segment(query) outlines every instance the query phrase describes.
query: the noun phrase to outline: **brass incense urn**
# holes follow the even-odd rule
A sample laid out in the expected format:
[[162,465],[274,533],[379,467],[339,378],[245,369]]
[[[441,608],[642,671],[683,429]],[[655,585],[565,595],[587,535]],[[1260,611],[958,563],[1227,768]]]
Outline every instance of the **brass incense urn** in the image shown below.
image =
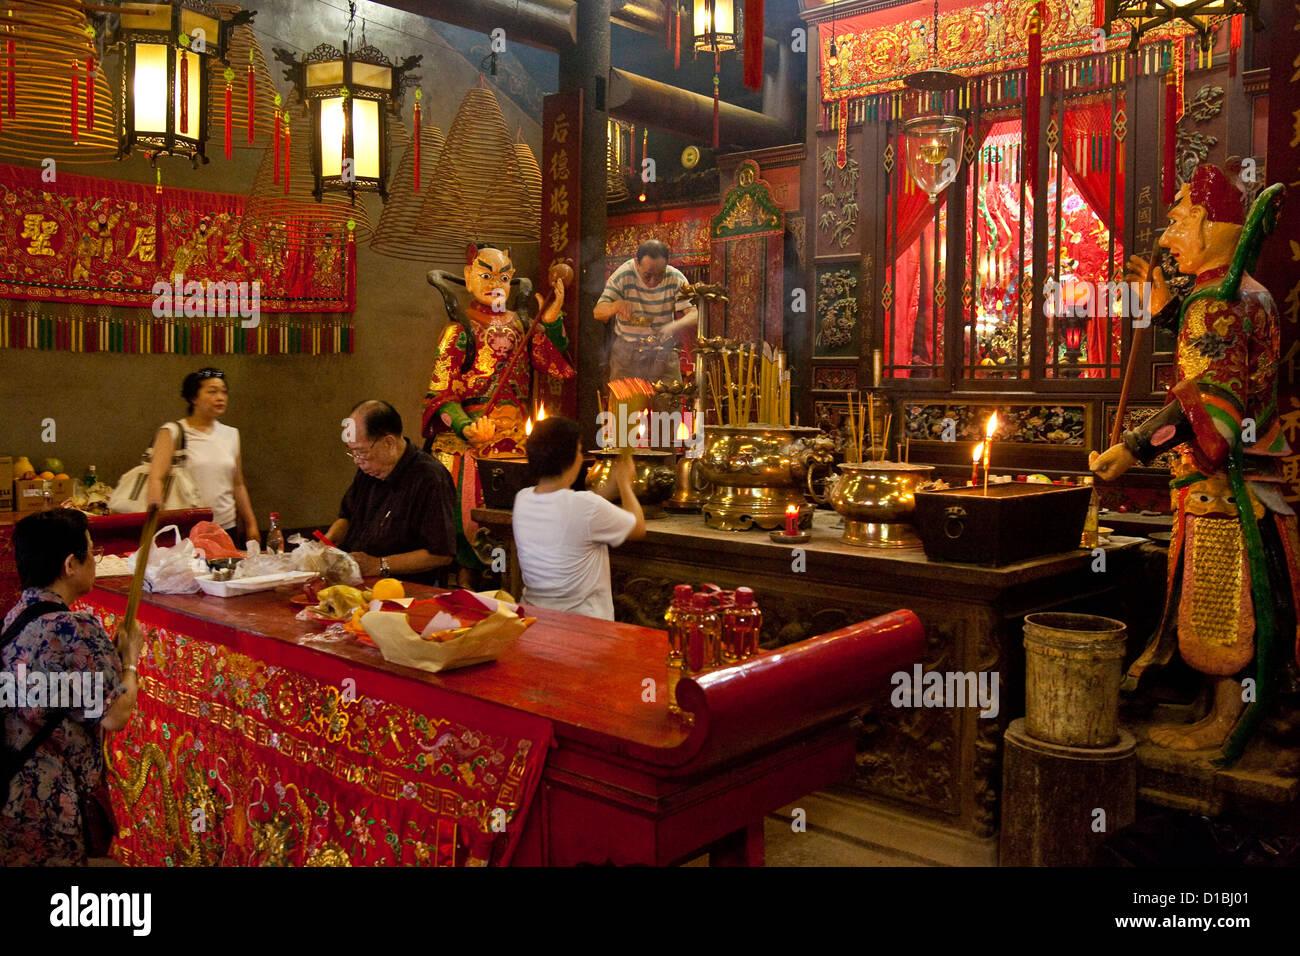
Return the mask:
[[902,548],[921,547],[922,541],[910,525],[915,506],[915,491],[931,478],[934,466],[885,461],[838,464],[840,472],[830,480],[826,498],[835,511],[843,516],[845,524],[844,542],[851,545],[876,548]]
[[[675,452],[649,449],[631,449],[634,470],[633,489],[647,520],[666,517],[663,504],[673,492],[676,478]],[[587,473],[586,488],[611,500],[617,500],[618,488],[610,479],[614,463],[622,452],[611,448],[588,452],[596,458]]]
[[808,527],[815,507],[806,500],[803,490],[809,466],[820,453],[805,442],[820,433],[820,429],[808,427],[750,424],[738,426],[705,425],[705,449],[697,465],[714,488],[702,508],[708,526],[722,530],[745,530],[755,527],[771,530],[784,525],[787,506],[799,508],[801,526]]

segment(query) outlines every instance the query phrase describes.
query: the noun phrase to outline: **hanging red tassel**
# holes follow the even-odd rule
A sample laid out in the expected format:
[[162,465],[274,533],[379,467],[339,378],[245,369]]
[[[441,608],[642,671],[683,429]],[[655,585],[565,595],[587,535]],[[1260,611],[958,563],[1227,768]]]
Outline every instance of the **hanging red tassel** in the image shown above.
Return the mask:
[[[233,95],[232,84],[228,76],[225,90],[224,149],[225,158],[230,161],[233,157],[232,126],[232,113]],[[227,70],[228,74],[232,72]]]
[[1045,4],[1040,0],[1035,6],[1029,20],[1029,44],[1026,74],[1027,92],[1025,98],[1025,139],[1027,184],[1031,194],[1036,187],[1040,147],[1041,115],[1041,97],[1043,81],[1042,60],[1042,23]]
[[1105,23],[1105,16],[1106,0],[1094,0],[1093,22],[1095,28],[1103,28]]
[[719,148],[719,106],[720,84],[720,55],[715,52],[715,74],[713,80],[713,147],[715,150]]
[[16,51],[15,40],[11,38],[7,42],[7,81],[8,115],[10,119],[16,118],[16,104],[15,55]]
[[86,62],[86,83],[85,87],[86,117],[85,130],[94,131],[95,113],[95,65],[93,57],[87,57]]
[[79,100],[80,76],[77,61],[73,61],[72,79],[70,91],[70,120],[71,136],[74,143],[79,142]]
[[290,159],[291,137],[291,129],[286,117],[283,130],[283,139],[284,143],[283,154],[283,187],[285,196],[289,194],[290,186]]
[[1243,15],[1232,16],[1230,23],[1229,62],[1229,69],[1230,75],[1235,77],[1237,72],[1238,54],[1242,41],[1243,21]]
[[680,68],[681,60],[682,14],[679,8],[673,13],[669,13],[670,17],[674,20],[675,26],[675,37],[673,45],[674,68]]
[[276,94],[276,104],[273,109],[273,183],[278,184],[280,180],[281,127],[281,112],[279,108],[279,94]]
[[156,172],[155,203],[155,263],[161,265],[164,259],[165,250],[164,235],[163,190],[161,183],[161,171],[159,168]]
[[761,91],[763,79],[764,29],[764,0],[744,0],[743,74],[743,81],[746,87],[756,91]]
[[418,193],[420,189],[421,177],[421,163],[420,159],[421,141],[421,135],[420,131],[421,117],[420,93],[417,91],[414,109],[414,131],[413,135],[414,151],[414,191]]
[[182,134],[188,134],[189,130],[188,99],[188,64],[186,51],[183,47],[180,53],[181,57],[179,70],[180,74],[180,110],[178,131]]

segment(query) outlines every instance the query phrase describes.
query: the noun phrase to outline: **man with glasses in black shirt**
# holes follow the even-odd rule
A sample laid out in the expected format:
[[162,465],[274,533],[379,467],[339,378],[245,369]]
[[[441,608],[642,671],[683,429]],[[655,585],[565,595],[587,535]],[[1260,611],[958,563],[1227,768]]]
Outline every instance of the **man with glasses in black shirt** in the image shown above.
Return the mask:
[[390,404],[372,399],[357,404],[346,421],[343,436],[347,455],[357,466],[357,472],[342,501],[338,518],[329,528],[327,536],[343,550],[352,554],[364,576],[391,576],[418,583],[441,584],[442,568],[451,564],[456,550],[452,506],[455,490],[450,474],[440,462],[418,449],[403,436],[402,418]]

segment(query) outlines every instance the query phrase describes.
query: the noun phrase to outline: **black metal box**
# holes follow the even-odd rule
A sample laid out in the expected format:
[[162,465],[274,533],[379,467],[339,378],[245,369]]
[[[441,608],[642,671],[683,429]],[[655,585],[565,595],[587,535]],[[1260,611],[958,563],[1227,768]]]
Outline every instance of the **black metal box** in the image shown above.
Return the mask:
[[1092,490],[1089,486],[1062,486],[1016,482],[990,485],[986,494],[982,486],[947,490],[916,492],[914,520],[929,560],[1000,566],[1040,556],[1079,549]]
[[[512,509],[517,492],[534,484],[526,457],[509,458],[479,459],[477,463],[485,507],[497,509]],[[575,490],[584,490],[587,472],[594,459],[585,458],[576,480],[571,487]]]

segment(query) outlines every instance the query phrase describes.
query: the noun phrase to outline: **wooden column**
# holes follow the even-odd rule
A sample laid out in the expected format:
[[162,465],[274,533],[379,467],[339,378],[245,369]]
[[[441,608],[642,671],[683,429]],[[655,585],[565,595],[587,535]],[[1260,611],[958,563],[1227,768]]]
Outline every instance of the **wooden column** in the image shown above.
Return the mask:
[[578,6],[577,45],[561,51],[559,61],[559,84],[562,94],[582,90],[582,176],[580,257],[578,263],[577,372],[578,419],[589,447],[595,447],[597,406],[594,392],[606,379],[606,327],[591,315],[605,282],[604,261],[606,222],[605,190],[606,174],[606,89],[610,63],[610,0],[584,0]]

